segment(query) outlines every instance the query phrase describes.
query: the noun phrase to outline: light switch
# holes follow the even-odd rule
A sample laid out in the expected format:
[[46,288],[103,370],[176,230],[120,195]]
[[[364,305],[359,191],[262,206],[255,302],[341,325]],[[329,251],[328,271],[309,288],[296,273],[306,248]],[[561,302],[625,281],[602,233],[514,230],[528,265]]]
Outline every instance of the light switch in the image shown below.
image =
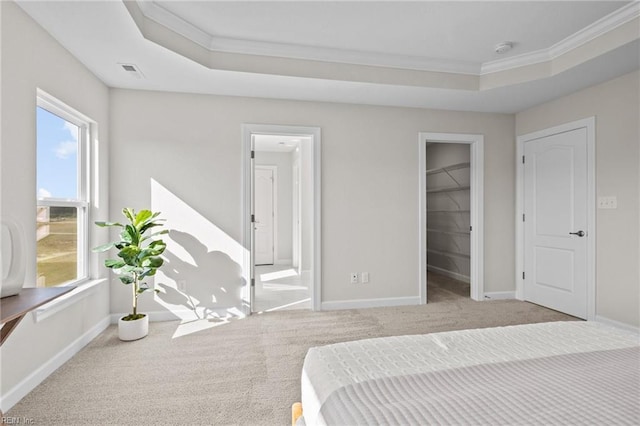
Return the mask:
[[598,209],[617,209],[617,197],[615,196],[601,196],[603,197],[598,197]]

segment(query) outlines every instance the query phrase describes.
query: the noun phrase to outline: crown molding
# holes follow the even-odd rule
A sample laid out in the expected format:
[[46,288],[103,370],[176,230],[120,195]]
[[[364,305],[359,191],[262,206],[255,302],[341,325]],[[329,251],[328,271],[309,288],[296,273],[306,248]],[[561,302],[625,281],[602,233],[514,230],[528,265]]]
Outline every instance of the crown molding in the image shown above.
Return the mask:
[[464,61],[455,61],[413,56],[399,55],[351,50],[268,42],[220,37],[211,35],[169,11],[153,1],[135,0],[140,10],[145,17],[170,29],[197,44],[211,51],[280,57],[352,64],[389,67],[425,71],[447,72],[463,74],[478,75],[480,71],[480,64]]
[[205,48],[209,49],[212,42],[213,37],[209,34],[164,8],[159,5],[155,2],[150,0],[135,0],[135,2],[142,13],[145,17],[172,30],[193,42]]
[[539,50],[498,60],[482,63],[480,75],[492,74],[493,73],[510,70],[539,63],[546,62],[552,59],[548,49]]
[[145,17],[169,29],[195,43],[211,51],[320,61],[359,65],[377,66],[422,71],[430,71],[480,76],[550,61],[591,41],[640,16],[640,2],[634,1],[582,29],[548,48],[480,64],[467,61],[456,61],[414,56],[397,55],[384,53],[318,47],[284,43],[275,43],[213,36],[164,8],[154,0],[134,0]]
[[535,51],[520,55],[494,61],[483,63],[481,67],[481,75],[510,70],[516,68],[553,60],[595,39],[608,33],[618,27],[640,16],[640,2],[634,1],[580,30],[548,48]]
[[558,43],[548,49],[552,60],[595,39],[636,18],[640,17],[640,2],[634,1],[580,30]]
[[234,39],[228,38],[214,37],[209,49],[222,52],[282,57],[329,62],[397,68],[422,71],[430,71],[477,75],[480,71],[480,64],[466,61],[456,61],[414,56],[398,55],[375,52],[370,52],[332,48],[326,48],[293,44],[276,43]]

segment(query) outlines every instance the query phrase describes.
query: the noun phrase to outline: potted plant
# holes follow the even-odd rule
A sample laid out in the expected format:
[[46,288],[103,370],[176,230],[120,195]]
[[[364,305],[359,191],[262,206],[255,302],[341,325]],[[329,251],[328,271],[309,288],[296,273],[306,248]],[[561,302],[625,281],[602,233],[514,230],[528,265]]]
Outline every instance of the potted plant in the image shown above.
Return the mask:
[[128,222],[123,224],[118,222],[95,222],[98,227],[117,227],[122,229],[119,235],[120,240],[94,248],[93,252],[103,252],[114,248],[118,250],[117,259],[109,259],[105,260],[105,266],[113,271],[124,285],[131,285],[132,295],[132,312],[119,319],[118,328],[119,338],[126,341],[139,339],[145,337],[148,333],[148,316],[137,312],[138,296],[151,288],[143,280],[148,277],[153,276],[162,265],[164,260],[160,257],[167,245],[160,239],[154,238],[160,235],[167,234],[168,230],[158,230],[153,229],[162,225],[163,219],[159,219],[159,212],[154,213],[149,210],[142,210],[138,212],[130,208],[124,208],[123,213]]

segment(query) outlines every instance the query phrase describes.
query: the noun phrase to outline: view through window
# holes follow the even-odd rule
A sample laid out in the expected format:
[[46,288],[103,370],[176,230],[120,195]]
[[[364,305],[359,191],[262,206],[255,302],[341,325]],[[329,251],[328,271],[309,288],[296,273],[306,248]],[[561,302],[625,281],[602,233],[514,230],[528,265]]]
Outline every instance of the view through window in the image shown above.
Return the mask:
[[69,114],[55,109],[55,105],[41,106],[44,102],[39,99],[36,116],[37,120],[37,214],[36,219],[37,233],[37,287],[49,287],[80,280],[86,277],[86,262],[87,248],[86,225],[87,208],[85,163],[83,158],[85,139],[86,125],[78,121],[73,122],[60,116]]

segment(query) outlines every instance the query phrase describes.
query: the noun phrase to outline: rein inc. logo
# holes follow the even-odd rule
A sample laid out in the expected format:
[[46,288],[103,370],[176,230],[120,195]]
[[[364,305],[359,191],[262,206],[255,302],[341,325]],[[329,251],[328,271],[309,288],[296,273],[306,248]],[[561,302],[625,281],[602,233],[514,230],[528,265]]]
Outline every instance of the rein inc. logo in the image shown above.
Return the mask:
[[32,425],[36,424],[35,420],[33,418],[16,416],[3,416],[2,419],[2,424],[5,425]]

